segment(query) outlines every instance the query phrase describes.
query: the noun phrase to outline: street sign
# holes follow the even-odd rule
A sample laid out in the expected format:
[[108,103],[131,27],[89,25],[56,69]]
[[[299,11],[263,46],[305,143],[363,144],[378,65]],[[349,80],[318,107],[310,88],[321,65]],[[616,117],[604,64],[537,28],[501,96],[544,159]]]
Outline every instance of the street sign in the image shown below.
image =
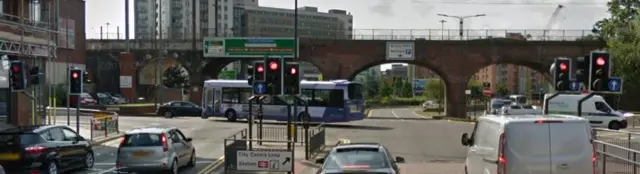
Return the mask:
[[610,93],[622,93],[623,80],[619,77],[610,77],[607,83],[608,91]]
[[209,37],[203,39],[203,57],[220,58],[261,58],[266,55],[275,56],[281,56],[287,58],[293,58],[296,49],[299,49],[299,44],[295,42],[294,38],[279,37],[259,38],[233,37]]
[[414,52],[415,44],[414,42],[387,42],[387,60],[414,60],[415,56]]
[[250,151],[246,150],[244,151],[237,151],[237,170],[242,171],[261,171],[284,172],[292,172],[292,164],[294,159],[292,151]]
[[576,79],[572,79],[569,83],[569,90],[572,91],[580,91],[580,84]]
[[265,94],[266,92],[266,87],[265,82],[254,82],[253,86],[254,90],[253,89],[254,93],[254,94],[259,95]]

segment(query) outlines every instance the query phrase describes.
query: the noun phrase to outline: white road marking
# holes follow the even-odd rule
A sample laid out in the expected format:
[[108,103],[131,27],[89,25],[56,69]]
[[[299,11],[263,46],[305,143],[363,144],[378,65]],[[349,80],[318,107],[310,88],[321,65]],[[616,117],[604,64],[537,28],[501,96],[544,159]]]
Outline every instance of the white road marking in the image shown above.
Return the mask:
[[413,114],[416,116],[421,117],[427,119],[428,119],[428,118],[420,114],[418,114],[415,112],[419,109],[415,109],[412,111],[412,115]]
[[404,119],[400,118],[395,112],[394,113],[395,109],[392,109],[391,112],[394,116],[402,121],[404,121]]

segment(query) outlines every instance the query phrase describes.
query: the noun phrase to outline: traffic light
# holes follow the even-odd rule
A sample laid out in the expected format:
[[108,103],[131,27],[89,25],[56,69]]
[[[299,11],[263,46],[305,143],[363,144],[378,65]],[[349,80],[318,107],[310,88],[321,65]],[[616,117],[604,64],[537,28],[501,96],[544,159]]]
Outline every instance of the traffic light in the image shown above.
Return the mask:
[[572,59],[564,58],[556,58],[554,64],[554,86],[556,91],[567,91],[569,90],[570,80],[571,60]]
[[590,57],[590,77],[589,75],[590,89],[592,91],[605,91],[607,88],[607,83],[609,79],[610,75],[611,63],[611,57],[610,53],[604,52],[591,52]]
[[89,77],[89,73],[86,71],[84,71],[82,76],[83,78],[83,82],[88,84],[92,82]]
[[283,85],[282,76],[283,76],[282,65],[283,59],[280,57],[266,57],[265,60],[266,71],[265,72],[265,78],[266,88],[267,86],[266,94],[273,95],[281,95],[282,93],[282,83]]
[[584,55],[586,56],[578,57],[577,59],[576,66],[576,79],[579,83],[584,85],[585,87],[588,83],[589,78],[588,80],[589,67],[590,57],[589,55]]
[[36,85],[40,84],[40,70],[38,66],[36,66],[32,68],[31,69],[29,72],[29,81],[30,85]]
[[78,95],[82,93],[83,83],[83,71],[79,69],[70,69],[69,72],[70,77],[69,78],[69,95]]
[[265,81],[265,71],[264,62],[260,61],[258,62],[254,62],[253,69],[253,73],[252,77],[253,77],[255,81]]
[[253,76],[253,72],[254,70],[252,66],[248,66],[247,71],[249,74],[247,78],[248,84],[249,85],[253,85],[253,80],[254,80]]
[[293,63],[287,63],[285,64],[284,75],[284,85],[283,93],[286,95],[296,95],[300,94],[300,76],[299,65],[300,64],[296,63],[291,62]]
[[21,91],[25,89],[27,85],[26,80],[26,75],[24,62],[20,61],[12,61],[10,64],[11,69],[10,72],[10,85],[11,91]]

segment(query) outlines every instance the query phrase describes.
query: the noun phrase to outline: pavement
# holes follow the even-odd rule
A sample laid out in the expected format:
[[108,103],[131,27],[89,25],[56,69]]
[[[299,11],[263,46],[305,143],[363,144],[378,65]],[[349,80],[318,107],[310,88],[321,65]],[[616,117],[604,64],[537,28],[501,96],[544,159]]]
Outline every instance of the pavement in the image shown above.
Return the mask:
[[[186,174],[195,174],[200,170],[204,169],[224,155],[223,150],[223,146],[224,138],[246,127],[246,124],[234,123],[230,123],[212,119],[204,120],[198,117],[180,117],[169,119],[158,117],[141,117],[120,117],[120,129],[123,133],[131,129],[157,125],[173,126],[179,128],[186,136],[194,139],[193,143],[196,148],[197,159],[197,163],[195,167],[182,169],[179,173]],[[96,162],[94,168],[90,170],[73,172],[73,174],[115,174],[114,170],[115,160],[119,139],[109,141],[105,142],[101,145],[94,148],[96,158]]]
[[406,163],[400,165],[402,173],[407,174],[460,174],[464,173],[464,161],[466,157],[466,148],[460,144],[460,138],[462,133],[471,133],[474,125],[466,122],[461,122],[442,120],[434,120],[424,116],[414,113],[420,108],[396,108],[392,109],[377,109],[371,110],[370,116],[365,120],[347,123],[331,124],[327,126],[328,133],[326,137],[335,137],[339,139],[347,139],[351,142],[378,142],[386,146],[391,151],[392,155],[405,157]]

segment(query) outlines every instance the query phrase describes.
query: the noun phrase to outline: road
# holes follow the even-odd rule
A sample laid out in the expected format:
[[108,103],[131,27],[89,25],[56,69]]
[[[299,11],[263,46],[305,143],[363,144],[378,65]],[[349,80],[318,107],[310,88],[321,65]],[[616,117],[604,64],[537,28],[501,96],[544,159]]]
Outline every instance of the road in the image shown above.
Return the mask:
[[[224,122],[211,119],[205,120],[198,117],[183,117],[168,119],[157,117],[120,117],[120,129],[124,131],[136,128],[144,127],[152,125],[163,125],[174,126],[182,130],[186,136],[193,138],[196,149],[197,157],[197,164],[195,168],[189,168],[182,170],[182,174],[195,174],[200,169],[213,162],[223,155],[223,144],[224,138],[247,126],[245,124]],[[92,170],[75,172],[74,174],[116,174],[113,171],[115,162],[116,148],[120,140],[115,140],[107,143],[103,146],[95,147],[96,165]]]
[[460,138],[462,133],[471,132],[473,128],[473,124],[460,122],[454,122],[439,120],[427,120],[422,116],[414,113],[415,108],[408,108],[404,109],[380,109],[372,110],[370,118],[362,121],[340,124],[332,124],[327,128],[328,132],[327,137],[334,137],[348,139],[352,142],[378,142],[388,147],[393,155],[401,156],[405,158],[408,163],[400,165],[404,174],[439,174],[443,173],[450,174],[460,174],[464,172],[464,167],[463,163],[466,156],[466,148],[460,144]]

